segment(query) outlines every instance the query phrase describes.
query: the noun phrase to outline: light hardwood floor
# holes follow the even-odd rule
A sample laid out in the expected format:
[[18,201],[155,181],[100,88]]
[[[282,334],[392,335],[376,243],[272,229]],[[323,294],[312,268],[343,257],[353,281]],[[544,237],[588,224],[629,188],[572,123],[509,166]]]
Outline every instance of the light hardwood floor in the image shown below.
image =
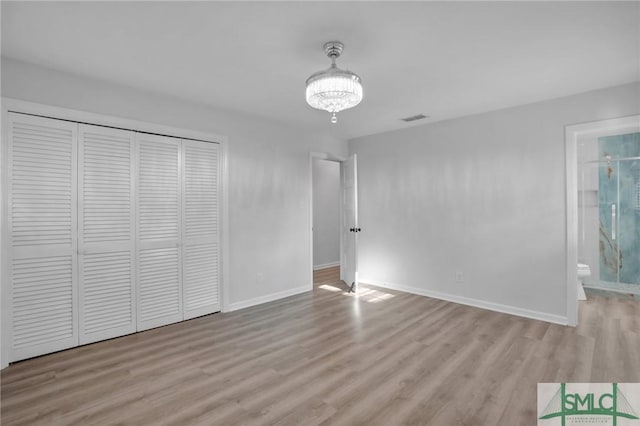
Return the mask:
[[311,425],[315,424],[368,425],[418,424],[440,426],[457,425],[536,425],[536,383],[541,382],[640,382],[640,301],[594,294],[581,307],[580,327],[570,328],[373,287],[364,290],[360,298],[345,294],[346,286],[337,280],[337,268],[316,272],[315,291],[231,313],[214,315],[16,363],[1,372],[1,425],[30,424],[53,425],[131,424],[220,425],[246,424]]

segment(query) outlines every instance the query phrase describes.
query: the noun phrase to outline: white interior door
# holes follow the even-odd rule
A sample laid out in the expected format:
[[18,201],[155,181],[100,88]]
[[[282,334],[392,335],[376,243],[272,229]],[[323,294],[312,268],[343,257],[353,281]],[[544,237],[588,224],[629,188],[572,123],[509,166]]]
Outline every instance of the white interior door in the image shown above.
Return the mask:
[[5,282],[9,282],[10,335],[9,361],[15,361],[75,346],[78,344],[77,273],[77,181],[77,124],[68,122],[20,114],[9,113],[8,118],[8,177],[8,240],[5,245],[8,249],[8,255]]
[[4,208],[6,212],[3,267],[3,328],[6,332],[7,354],[10,362],[180,321],[220,310],[220,145],[52,119],[25,114],[9,113],[7,123],[7,156],[3,162],[6,172]]
[[78,206],[79,228],[79,302],[80,345],[136,332],[134,258],[135,254],[134,177],[134,146],[135,136],[133,132],[97,126],[79,125],[79,201]]
[[137,161],[138,165],[137,184],[137,257],[137,306],[138,330],[143,330],[183,320],[182,290],[181,237],[181,140],[162,136],[137,133]]
[[341,263],[341,278],[348,286],[352,286],[353,290],[357,292],[358,280],[357,249],[357,239],[359,230],[358,223],[357,184],[357,159],[355,154],[341,163],[342,216],[341,221],[342,226]]
[[184,140],[183,147],[184,176],[183,181],[183,284],[184,319],[187,319],[219,311],[220,307],[219,280],[219,173],[219,144]]

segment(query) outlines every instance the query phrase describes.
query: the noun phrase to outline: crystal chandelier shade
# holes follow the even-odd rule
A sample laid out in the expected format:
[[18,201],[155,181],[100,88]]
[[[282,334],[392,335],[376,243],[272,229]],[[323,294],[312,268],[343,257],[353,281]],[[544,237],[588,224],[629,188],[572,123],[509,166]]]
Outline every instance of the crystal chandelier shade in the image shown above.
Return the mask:
[[343,49],[342,43],[338,42],[329,42],[324,45],[325,52],[332,61],[332,65],[328,69],[315,73],[308,78],[306,82],[306,101],[311,107],[327,111],[331,114],[331,123],[337,122],[336,113],[343,110],[354,107],[360,103],[363,96],[363,92],[360,77],[351,71],[343,70],[337,67],[335,61],[340,55]]

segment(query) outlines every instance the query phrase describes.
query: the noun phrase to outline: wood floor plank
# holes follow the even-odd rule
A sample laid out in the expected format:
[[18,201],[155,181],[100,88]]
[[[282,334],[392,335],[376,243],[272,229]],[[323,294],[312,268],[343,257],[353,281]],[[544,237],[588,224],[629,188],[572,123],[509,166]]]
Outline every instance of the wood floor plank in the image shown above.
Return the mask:
[[339,267],[314,271],[314,291],[230,313],[211,315],[176,324],[16,363],[1,372],[0,417],[1,425],[92,425],[115,424],[156,425],[382,425],[413,424],[441,426],[478,425],[535,425],[537,382],[640,382],[640,299],[594,292],[580,306],[580,325],[575,329],[365,285],[360,295],[347,294],[347,286],[339,280]]

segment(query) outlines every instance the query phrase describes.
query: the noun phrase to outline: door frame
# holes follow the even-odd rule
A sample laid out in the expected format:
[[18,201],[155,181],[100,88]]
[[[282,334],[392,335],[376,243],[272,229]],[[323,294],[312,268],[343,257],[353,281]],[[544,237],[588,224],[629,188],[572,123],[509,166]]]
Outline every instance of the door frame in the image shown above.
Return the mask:
[[9,335],[10,311],[9,301],[7,296],[9,281],[4,279],[8,267],[6,254],[9,248],[7,247],[8,215],[7,190],[8,168],[5,163],[8,155],[8,129],[6,125],[9,111],[89,124],[163,135],[184,139],[192,139],[220,144],[221,189],[220,230],[220,272],[221,312],[227,311],[229,304],[229,233],[228,170],[228,140],[227,136],[142,121],[31,102],[13,98],[1,97],[0,120],[3,125],[0,143],[0,274],[2,281],[0,285],[0,306],[2,313],[0,320],[0,369],[7,367],[9,356],[8,346],[11,342],[5,341]]
[[[310,256],[309,260],[310,270],[309,280],[310,284],[310,290],[313,290],[313,280],[314,264],[313,247],[314,243],[313,224],[314,215],[313,194],[313,160],[323,160],[335,162],[342,164],[349,157],[341,156],[326,152],[310,152],[309,155],[309,206],[309,234],[310,248],[309,250]],[[340,231],[342,234],[343,222],[343,214],[342,216],[343,202],[342,197],[340,197]],[[340,235],[340,262],[342,265],[343,242],[342,235]]]
[[578,254],[578,167],[578,143],[581,137],[593,137],[599,134],[605,134],[611,132],[640,131],[640,115],[633,115],[624,117],[590,122],[566,126],[565,133],[566,206],[566,302],[567,326],[578,326],[577,272]]

